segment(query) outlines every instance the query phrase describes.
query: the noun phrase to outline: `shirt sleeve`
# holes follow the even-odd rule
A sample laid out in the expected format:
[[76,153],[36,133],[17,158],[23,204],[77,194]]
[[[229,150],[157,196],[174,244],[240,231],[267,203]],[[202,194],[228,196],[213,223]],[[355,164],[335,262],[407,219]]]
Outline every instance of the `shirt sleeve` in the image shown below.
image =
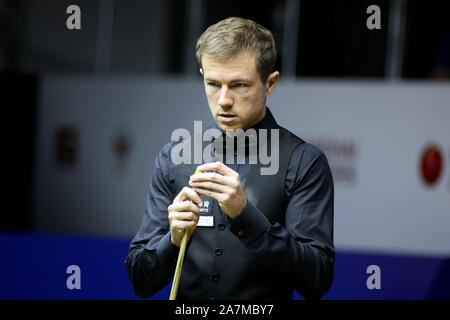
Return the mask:
[[128,255],[125,262],[127,273],[133,288],[136,294],[141,297],[147,297],[154,294],[163,288],[169,283],[173,276],[179,249],[170,242],[170,228],[167,209],[172,202],[174,198],[170,185],[171,162],[169,158],[169,145],[165,145],[156,158],[149,188],[145,213],[142,219],[140,227],[130,246]]
[[320,299],[330,288],[334,275],[334,246],[333,241],[334,189],[331,171],[326,157],[320,150],[309,144],[304,144],[297,147],[293,153],[290,162],[286,179],[288,203],[285,215],[285,226],[267,219],[265,215],[249,202],[238,217],[231,221],[230,230],[255,254],[263,257],[268,264],[274,261],[283,267],[291,279],[295,289],[306,299]]

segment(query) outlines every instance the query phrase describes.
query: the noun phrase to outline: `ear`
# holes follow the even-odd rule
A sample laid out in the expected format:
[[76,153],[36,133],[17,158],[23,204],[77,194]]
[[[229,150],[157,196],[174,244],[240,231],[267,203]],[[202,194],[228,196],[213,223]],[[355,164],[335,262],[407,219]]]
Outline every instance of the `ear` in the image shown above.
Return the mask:
[[277,81],[279,78],[280,74],[277,70],[269,75],[266,81],[266,94],[268,95],[275,89]]

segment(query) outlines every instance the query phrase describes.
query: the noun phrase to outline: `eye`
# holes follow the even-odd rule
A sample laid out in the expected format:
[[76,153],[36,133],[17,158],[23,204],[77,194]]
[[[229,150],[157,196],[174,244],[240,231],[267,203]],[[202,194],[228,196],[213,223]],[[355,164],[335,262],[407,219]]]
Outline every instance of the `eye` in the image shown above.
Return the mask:
[[214,82],[207,82],[208,87],[209,86],[216,87],[220,87],[220,85],[218,83]]
[[234,85],[236,86],[234,87],[239,87],[237,88],[241,87],[245,87],[248,86],[244,83],[238,83]]

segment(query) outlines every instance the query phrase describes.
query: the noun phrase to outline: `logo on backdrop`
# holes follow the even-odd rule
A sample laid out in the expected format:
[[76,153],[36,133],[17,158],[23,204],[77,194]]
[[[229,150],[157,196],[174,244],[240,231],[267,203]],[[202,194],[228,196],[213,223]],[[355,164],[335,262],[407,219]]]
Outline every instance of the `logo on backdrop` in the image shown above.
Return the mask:
[[428,186],[433,186],[437,184],[442,174],[444,166],[444,160],[442,152],[440,148],[435,143],[430,143],[425,146],[422,151],[420,158],[420,173],[423,183]]
[[304,140],[318,147],[327,157],[333,177],[334,182],[337,184],[344,185],[350,187],[354,186],[357,182],[358,178],[358,161],[360,148],[358,141],[352,138],[345,137],[325,136],[321,136],[317,137],[306,137]]
[[73,125],[62,125],[57,128],[55,134],[55,153],[56,167],[64,169],[72,169],[76,166],[78,158],[78,136],[79,136],[77,127]]
[[112,144],[112,150],[115,157],[115,166],[119,172],[123,172],[127,165],[131,151],[132,145],[132,136],[130,130],[126,127],[121,127],[115,130],[117,132],[113,133]]

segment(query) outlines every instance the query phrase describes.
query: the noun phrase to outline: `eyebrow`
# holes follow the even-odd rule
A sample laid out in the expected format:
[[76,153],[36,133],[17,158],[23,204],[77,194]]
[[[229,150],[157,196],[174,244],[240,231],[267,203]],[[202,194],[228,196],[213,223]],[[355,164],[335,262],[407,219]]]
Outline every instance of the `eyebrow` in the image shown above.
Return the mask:
[[[248,79],[242,78],[237,78],[239,79],[234,79],[230,81],[230,83],[243,82],[251,83],[249,82],[252,82]],[[211,78],[207,78],[204,80],[212,82],[218,82],[216,83],[220,82],[216,80]]]

